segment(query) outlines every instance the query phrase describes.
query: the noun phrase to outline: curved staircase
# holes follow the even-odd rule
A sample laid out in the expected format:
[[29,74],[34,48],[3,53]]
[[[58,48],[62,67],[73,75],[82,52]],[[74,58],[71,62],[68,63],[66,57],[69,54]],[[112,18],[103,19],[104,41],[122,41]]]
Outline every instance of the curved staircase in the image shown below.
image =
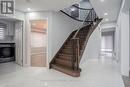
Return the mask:
[[103,19],[99,19],[97,16],[93,16],[94,18],[93,17],[90,21],[90,17],[92,15],[93,10],[93,8],[90,13],[91,14],[90,16],[88,13],[88,15],[85,20],[85,21],[89,21],[88,23],[84,22],[83,26],[77,30],[73,31],[66,40],[60,49],[54,57],[50,63],[50,68],[53,69],[57,70],[64,73],[74,77],[79,77],[80,75],[81,69],[79,68],[79,64],[81,59],[86,46],[90,36],[92,33],[96,28],[101,21]]

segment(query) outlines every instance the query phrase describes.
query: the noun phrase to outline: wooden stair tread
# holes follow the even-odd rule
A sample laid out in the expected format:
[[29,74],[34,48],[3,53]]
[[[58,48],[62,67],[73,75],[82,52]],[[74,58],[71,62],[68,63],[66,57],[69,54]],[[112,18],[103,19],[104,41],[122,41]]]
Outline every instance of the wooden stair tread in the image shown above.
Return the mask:
[[68,60],[72,60],[70,59],[74,56],[71,54],[59,54],[58,57],[62,59]]
[[61,53],[58,55],[63,56],[61,55],[72,57],[74,55],[70,54],[61,54]]
[[70,48],[63,48],[64,51],[72,51],[72,49]]
[[64,59],[60,58],[56,58],[55,63],[58,64],[69,67],[72,67],[72,63],[71,59],[69,60]]
[[58,55],[59,58],[66,60],[71,60],[73,56],[66,55],[62,56],[64,55]]
[[60,57],[60,56],[57,58],[64,60],[71,61],[72,59],[72,57]]
[[65,44],[65,46],[67,46],[71,47],[73,45],[71,44]]
[[74,77],[79,77],[80,75],[80,70],[76,71],[75,72],[72,68],[61,65],[57,64],[52,64],[51,66],[52,68],[61,72],[65,73]]
[[71,54],[72,54],[72,48],[71,50],[67,49],[69,50],[65,49],[64,49],[63,48],[62,53]]

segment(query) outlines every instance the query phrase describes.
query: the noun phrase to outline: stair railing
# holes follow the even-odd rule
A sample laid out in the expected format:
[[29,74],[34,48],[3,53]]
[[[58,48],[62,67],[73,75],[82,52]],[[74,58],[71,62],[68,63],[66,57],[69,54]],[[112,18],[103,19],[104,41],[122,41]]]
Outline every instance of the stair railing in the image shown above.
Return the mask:
[[79,38],[77,37],[79,32],[83,27],[88,25],[93,24],[93,23],[96,19],[97,17],[95,12],[94,9],[91,9],[89,13],[87,15],[83,23],[77,31],[71,40],[72,40],[73,50],[72,49],[73,54],[72,61],[72,66],[73,70],[77,71],[80,70],[79,67],[79,63],[81,58],[80,57],[81,52],[80,51],[80,47],[82,43],[81,42]]
[[[76,5],[73,5],[67,8],[60,10],[60,11],[71,18],[75,20],[83,23],[85,18],[86,18],[86,16],[90,11],[92,9],[82,8],[80,7],[75,4]],[[74,10],[73,11],[73,9],[74,9]]]

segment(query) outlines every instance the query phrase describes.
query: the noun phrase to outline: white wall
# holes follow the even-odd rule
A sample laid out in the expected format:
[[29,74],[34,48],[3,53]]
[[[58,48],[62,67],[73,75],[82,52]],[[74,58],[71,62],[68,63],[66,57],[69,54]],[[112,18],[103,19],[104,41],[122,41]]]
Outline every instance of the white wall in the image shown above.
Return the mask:
[[34,12],[32,13],[27,13],[26,16],[26,26],[27,38],[28,36],[27,41],[27,49],[25,49],[29,52],[27,52],[28,56],[27,54],[27,60],[26,60],[28,65],[30,65],[30,25],[29,21],[32,20],[38,20],[47,19],[48,21],[48,52],[47,50],[48,54],[48,62],[50,62],[59,49],[62,45],[66,39],[70,34],[73,30],[77,29],[77,28],[82,24],[72,19],[64,14],[60,12]]
[[[130,9],[129,9],[129,29],[130,29]],[[130,55],[129,55],[129,70],[130,70]],[[129,46],[129,54],[130,54],[130,46]],[[130,43],[130,38],[129,38],[129,43]],[[130,33],[130,30],[129,33]],[[130,37],[130,36],[129,37]],[[130,76],[130,75],[129,76]]]
[[87,60],[94,58],[99,58],[100,51],[101,45],[101,33],[99,25],[92,34],[89,39],[87,45],[83,54],[83,56],[80,64],[83,65],[81,64],[87,63]]
[[15,20],[15,19],[19,20],[23,20],[24,22],[25,18],[25,14],[22,12],[16,10],[14,15],[10,14],[11,15],[4,15],[0,14],[0,18],[7,18],[5,19],[10,18],[11,18]]
[[120,19],[122,18],[118,18],[118,19],[115,32],[115,47],[116,59],[118,63],[119,67],[119,71],[122,71],[120,69],[121,65],[120,61],[121,63],[121,23]]
[[130,38],[129,34],[130,34],[129,28],[130,30],[129,24],[130,26],[129,14],[129,10],[126,10],[125,7],[127,6],[124,6],[126,2],[124,1],[126,0],[123,0],[122,5],[118,19],[117,24],[116,30],[117,42],[116,40],[117,46],[117,52],[119,59],[120,67],[120,71],[122,75],[129,76],[129,72],[130,62],[129,63],[130,59],[129,60],[130,56],[129,54],[130,52],[130,44],[129,46],[130,42]]
[[110,32],[110,28],[115,28],[116,26],[116,22],[109,22],[107,23],[103,23],[101,24],[101,28],[102,30],[107,29],[109,29]]
[[121,62],[121,74],[127,76],[129,75],[129,49],[130,51],[129,46],[129,11],[124,13],[121,13],[120,18],[121,16],[121,18],[120,22],[121,20],[121,26],[120,30],[121,28],[120,33],[121,31],[120,35],[121,33],[121,39],[120,37],[121,41],[121,53],[120,51],[121,54],[120,59],[121,57],[120,61],[121,59],[120,64]]

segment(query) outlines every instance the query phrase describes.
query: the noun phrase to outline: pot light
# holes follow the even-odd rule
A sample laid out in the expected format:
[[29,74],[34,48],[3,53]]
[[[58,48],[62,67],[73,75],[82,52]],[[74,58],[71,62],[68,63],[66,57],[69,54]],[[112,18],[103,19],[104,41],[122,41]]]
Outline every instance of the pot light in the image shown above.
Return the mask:
[[104,16],[107,16],[108,14],[109,13],[104,13]]
[[99,0],[102,2],[104,2],[104,0]]
[[31,11],[31,8],[27,8],[28,11]]
[[75,8],[71,8],[71,11],[75,11],[76,9]]
[[108,17],[107,19],[106,17],[105,21],[109,21]]
[[44,84],[44,86],[47,86],[48,85],[46,81]]

